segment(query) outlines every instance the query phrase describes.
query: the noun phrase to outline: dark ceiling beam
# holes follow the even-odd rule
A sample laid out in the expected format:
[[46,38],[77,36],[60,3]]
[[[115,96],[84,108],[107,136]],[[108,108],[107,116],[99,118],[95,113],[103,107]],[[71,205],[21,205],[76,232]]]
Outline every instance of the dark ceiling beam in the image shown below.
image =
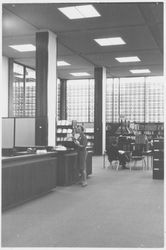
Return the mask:
[[[153,48],[155,49],[151,49],[147,48],[148,49],[139,49],[129,50],[121,51],[121,53],[130,53],[141,52],[141,53],[159,51],[159,49]],[[119,54],[119,50],[115,50],[113,51],[108,52],[108,51],[103,52],[105,51],[100,52],[84,53],[84,55],[93,55],[108,54],[106,55],[110,54],[112,55],[117,53],[118,52]]]
[[93,66],[100,66],[98,65],[94,65],[94,62],[91,60],[87,58],[86,59],[86,55],[85,57],[84,54],[76,52],[76,51],[72,49],[62,42],[60,40],[58,36],[58,40],[60,43],[62,45],[69,50],[75,55],[79,56],[80,57],[89,63]]
[[[123,65],[119,66],[110,66],[110,69],[118,69],[118,68],[123,70],[124,69],[126,68],[127,70],[129,66],[130,67],[132,67],[130,66],[135,67],[135,65],[129,64],[128,65],[128,66]],[[149,67],[152,66],[152,67],[159,66],[164,66],[161,64],[151,64],[147,63],[149,64],[146,63],[145,64],[141,64],[141,66],[136,65],[138,66],[136,67],[140,67],[138,68],[143,67],[148,65]]]
[[[88,31],[91,32],[98,31],[103,30],[101,31],[105,30],[112,29],[118,30],[116,29],[131,28],[138,28],[145,27],[145,24],[129,24],[131,25],[127,24],[127,25],[125,24],[123,25],[117,25],[119,26],[115,25],[110,26],[98,27],[94,28],[78,29],[68,30],[58,31],[57,29],[56,33],[60,35],[66,33],[64,34],[73,33],[83,33],[83,32],[87,33]],[[156,24],[163,24],[160,22],[156,22]]]

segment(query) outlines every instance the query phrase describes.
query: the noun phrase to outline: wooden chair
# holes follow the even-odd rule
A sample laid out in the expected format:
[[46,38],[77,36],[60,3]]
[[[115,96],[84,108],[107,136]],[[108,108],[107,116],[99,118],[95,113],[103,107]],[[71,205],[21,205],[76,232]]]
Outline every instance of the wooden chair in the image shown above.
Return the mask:
[[[137,163],[141,161],[142,163],[142,169],[145,170],[146,169],[146,165],[145,156],[141,153],[138,151],[133,151],[131,156],[130,167],[130,172],[132,167],[136,167]],[[132,162],[134,162],[134,165],[132,165]]]

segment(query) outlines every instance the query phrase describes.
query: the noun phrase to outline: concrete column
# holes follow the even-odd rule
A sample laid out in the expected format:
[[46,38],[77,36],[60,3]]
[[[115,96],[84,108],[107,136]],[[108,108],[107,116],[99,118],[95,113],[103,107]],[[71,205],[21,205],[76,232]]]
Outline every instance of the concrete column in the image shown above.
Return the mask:
[[95,103],[94,122],[94,151],[95,155],[101,155],[103,154],[105,150],[106,130],[106,108],[105,104],[106,96],[106,69],[103,67],[96,67],[94,71],[95,85]]
[[36,145],[43,145],[54,146],[56,143],[56,112],[57,84],[57,38],[55,34],[49,31],[36,32]]

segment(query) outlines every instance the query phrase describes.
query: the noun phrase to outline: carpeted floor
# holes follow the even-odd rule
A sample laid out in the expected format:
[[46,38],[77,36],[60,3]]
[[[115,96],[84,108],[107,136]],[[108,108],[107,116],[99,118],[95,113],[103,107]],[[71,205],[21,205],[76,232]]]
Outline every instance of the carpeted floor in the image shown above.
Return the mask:
[[152,180],[152,171],[132,170],[119,170],[119,171],[104,169],[102,165],[102,157],[93,157],[93,173],[88,180],[88,186],[84,188],[78,185],[66,187],[58,187],[53,191],[46,195],[17,207],[7,211],[2,214],[2,247],[108,247],[113,248],[130,247],[135,248],[139,247],[158,248],[164,246],[164,182],[161,180]]

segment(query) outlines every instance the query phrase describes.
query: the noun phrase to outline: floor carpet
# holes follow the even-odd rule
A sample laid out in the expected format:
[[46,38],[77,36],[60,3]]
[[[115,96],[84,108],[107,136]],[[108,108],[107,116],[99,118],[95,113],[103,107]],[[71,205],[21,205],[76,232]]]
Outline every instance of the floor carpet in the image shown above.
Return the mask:
[[111,169],[103,168],[103,161],[102,157],[93,157],[93,173],[88,179],[88,186],[83,188],[78,185],[74,185],[66,187],[58,187],[48,194],[2,213],[2,234],[1,239],[2,243],[2,247],[90,247],[129,248],[129,247],[136,248],[140,247],[145,248],[159,248],[164,246],[164,182],[161,180],[152,180],[152,171],[132,170],[122,170],[116,171]]

